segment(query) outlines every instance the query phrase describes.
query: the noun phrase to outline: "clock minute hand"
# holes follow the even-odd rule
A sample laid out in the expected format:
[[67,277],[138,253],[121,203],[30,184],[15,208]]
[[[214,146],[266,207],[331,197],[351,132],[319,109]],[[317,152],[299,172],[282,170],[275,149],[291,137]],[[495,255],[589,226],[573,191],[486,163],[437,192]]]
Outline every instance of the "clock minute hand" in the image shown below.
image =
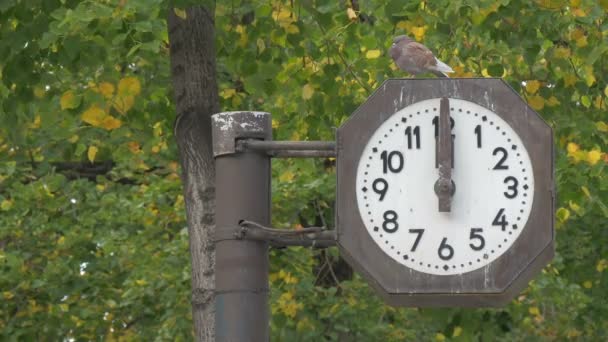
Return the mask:
[[439,178],[435,183],[434,190],[438,198],[439,205],[438,206],[439,212],[450,212],[452,196],[454,192],[454,185],[452,181],[452,160],[453,156],[451,128],[449,110],[449,102],[448,98],[442,98],[440,102],[440,114],[438,122],[438,135],[436,143],[438,144],[437,149],[439,169]]

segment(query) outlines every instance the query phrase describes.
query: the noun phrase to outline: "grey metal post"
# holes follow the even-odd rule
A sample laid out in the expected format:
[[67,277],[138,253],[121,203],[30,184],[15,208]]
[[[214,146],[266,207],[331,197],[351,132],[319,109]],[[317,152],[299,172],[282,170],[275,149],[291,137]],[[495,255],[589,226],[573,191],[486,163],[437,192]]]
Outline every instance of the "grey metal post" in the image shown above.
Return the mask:
[[262,152],[236,152],[236,141],[242,139],[272,140],[271,117],[269,113],[257,112],[226,112],[213,115],[213,142],[216,170],[216,224],[217,236],[222,238],[216,238],[216,285],[215,294],[216,322],[216,341],[269,341],[269,333],[268,274],[269,270],[268,251],[268,241],[238,240],[225,237],[230,234],[221,234],[221,230],[238,226],[240,220],[249,220],[268,225],[270,221],[270,157]]

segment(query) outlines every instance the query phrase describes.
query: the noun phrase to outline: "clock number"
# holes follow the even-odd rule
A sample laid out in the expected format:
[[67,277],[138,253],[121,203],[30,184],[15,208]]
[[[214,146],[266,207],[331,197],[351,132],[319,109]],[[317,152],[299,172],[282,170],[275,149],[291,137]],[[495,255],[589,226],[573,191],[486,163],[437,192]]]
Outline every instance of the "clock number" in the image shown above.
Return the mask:
[[403,155],[398,151],[393,151],[389,153],[387,151],[383,151],[380,156],[382,160],[383,166],[383,173],[386,174],[389,170],[394,173],[400,172],[403,167],[403,160],[404,162]]
[[[435,116],[432,121],[432,123],[434,126],[434,135],[436,139],[438,136],[439,127],[438,124],[438,116]],[[451,117],[450,116],[451,129],[453,129],[455,125],[455,122],[453,118]]]
[[415,135],[416,149],[420,149],[420,128],[419,126],[415,126],[413,130],[411,126],[408,126],[405,130],[405,134],[407,137],[407,141],[408,149],[412,149],[413,147],[412,140],[412,130],[413,132],[414,137]]
[[453,257],[454,253],[454,249],[448,244],[447,243],[447,238],[444,237],[439,247],[438,252],[438,256],[443,260],[449,260]]
[[382,225],[383,230],[388,233],[393,233],[397,231],[398,229],[398,225],[397,220],[398,216],[396,212],[392,210],[389,210],[384,212],[383,217],[384,221]]
[[416,250],[419,243],[424,232],[424,229],[409,229],[409,232],[412,233],[417,234],[416,238],[412,247],[410,251],[413,252]]
[[477,147],[480,148],[482,147],[481,127],[481,125],[477,125],[475,128],[474,133],[476,134],[477,138]]
[[478,240],[479,242],[476,246],[472,243],[468,244],[473,250],[478,251],[482,250],[485,246],[485,240],[481,234],[484,230],[481,228],[471,228],[470,233],[470,240]]
[[511,191],[512,191],[512,193],[504,192],[505,197],[512,199],[516,197],[518,193],[517,188],[518,184],[518,180],[513,176],[509,176],[505,178],[503,183],[506,184],[512,182],[514,183],[506,188]]
[[501,226],[501,230],[504,231],[505,231],[506,227],[508,224],[508,222],[506,220],[506,216],[504,213],[505,208],[501,208],[495,217],[492,223],[493,226]]
[[386,180],[382,178],[379,178],[375,179],[372,185],[373,191],[380,195],[379,201],[382,201],[386,194],[388,190],[388,184]]
[[494,156],[498,154],[498,153],[502,153],[502,157],[494,167],[493,169],[496,170],[507,170],[509,166],[503,164],[506,160],[508,156],[507,150],[502,147],[498,147],[494,149],[493,154]]

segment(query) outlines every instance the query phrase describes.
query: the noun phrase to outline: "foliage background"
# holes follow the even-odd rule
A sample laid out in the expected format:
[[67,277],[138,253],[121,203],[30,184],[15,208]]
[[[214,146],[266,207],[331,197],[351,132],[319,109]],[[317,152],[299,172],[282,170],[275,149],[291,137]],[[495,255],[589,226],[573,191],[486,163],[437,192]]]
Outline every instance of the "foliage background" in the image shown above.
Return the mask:
[[[389,308],[339,258],[337,252],[294,248],[271,251],[272,340],[455,340],[534,341],[538,340],[608,340],[608,251],[606,155],[608,136],[608,27],[608,0],[549,0],[323,1],[237,0],[216,3],[218,76],[223,110],[252,109],[272,112],[276,140],[332,140],[336,129],[385,78],[402,76],[385,53],[394,34],[408,33],[428,46],[456,71],[455,77],[504,77],[555,130],[558,197],[557,224],[557,255],[552,263],[507,308],[478,310]],[[0,2],[0,308],[0,334],[3,340],[118,340],[191,340],[189,252],[176,148],[171,129],[174,120],[166,27],[167,4],[160,0],[7,0]],[[332,226],[335,174],[332,160],[278,160],[273,162],[273,225],[296,228],[321,224]]]

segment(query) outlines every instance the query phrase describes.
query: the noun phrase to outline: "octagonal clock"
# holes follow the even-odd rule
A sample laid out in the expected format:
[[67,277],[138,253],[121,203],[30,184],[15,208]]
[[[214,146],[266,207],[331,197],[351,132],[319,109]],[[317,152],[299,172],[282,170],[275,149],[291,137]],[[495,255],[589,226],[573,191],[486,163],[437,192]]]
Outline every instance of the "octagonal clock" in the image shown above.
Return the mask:
[[338,243],[346,259],[374,285],[389,303],[397,305],[438,306],[492,306],[504,303],[525,286],[532,276],[550,260],[553,254],[553,169],[551,128],[500,79],[411,79],[387,81],[368,99],[338,131],[338,163],[337,215]]

